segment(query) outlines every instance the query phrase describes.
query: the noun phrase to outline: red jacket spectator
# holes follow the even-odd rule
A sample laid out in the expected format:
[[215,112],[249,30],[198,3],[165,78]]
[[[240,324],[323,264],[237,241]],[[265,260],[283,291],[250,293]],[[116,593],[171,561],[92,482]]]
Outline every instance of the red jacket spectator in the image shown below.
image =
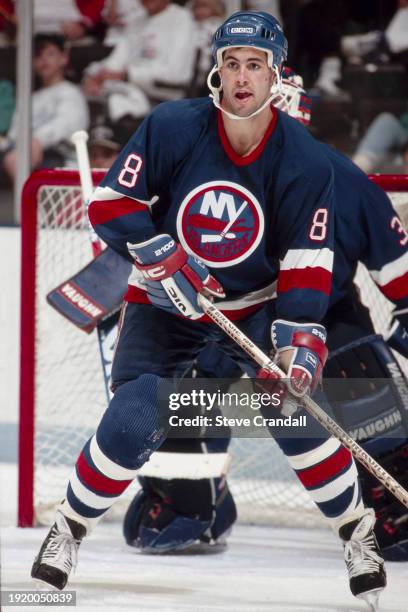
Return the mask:
[[[34,5],[34,31],[41,31],[52,32],[57,31],[70,40],[78,39],[85,35],[102,21],[102,13],[104,6],[106,0],[58,0],[57,4],[49,0],[35,0]],[[0,31],[9,29],[8,26],[16,24],[15,4],[15,0],[0,0]],[[58,16],[61,16],[61,22],[58,24]]]

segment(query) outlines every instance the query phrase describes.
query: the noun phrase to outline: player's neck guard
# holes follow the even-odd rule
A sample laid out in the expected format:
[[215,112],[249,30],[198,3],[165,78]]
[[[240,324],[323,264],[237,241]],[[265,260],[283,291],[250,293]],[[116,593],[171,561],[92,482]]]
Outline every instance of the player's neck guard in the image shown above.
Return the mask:
[[222,90],[222,83],[221,78],[219,75],[220,82],[220,86],[215,86],[212,82],[213,76],[220,70],[220,66],[214,65],[207,78],[207,85],[211,92],[208,96],[212,99],[214,106],[231,119],[236,120],[247,120],[257,115],[261,112],[275,100],[278,98],[281,99],[282,82],[280,69],[275,65],[270,65],[271,70],[275,75],[274,83],[272,84],[269,96],[260,107],[248,116],[238,116],[228,111],[222,107],[220,99],[220,94]]

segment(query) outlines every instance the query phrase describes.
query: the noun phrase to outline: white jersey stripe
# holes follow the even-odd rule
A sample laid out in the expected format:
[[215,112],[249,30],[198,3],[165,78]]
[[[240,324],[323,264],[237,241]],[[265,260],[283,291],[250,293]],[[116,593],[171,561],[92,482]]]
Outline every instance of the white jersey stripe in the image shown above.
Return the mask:
[[[277,281],[274,281],[273,283],[259,290],[251,292],[240,297],[235,300],[230,300],[214,301],[215,305],[223,311],[232,311],[239,310],[274,299],[277,295],[276,291]],[[145,288],[141,272],[135,267],[133,266],[128,280],[128,284],[145,291]]]
[[153,196],[151,200],[147,201],[132,197],[116,191],[109,187],[100,187],[100,186],[95,189],[91,201],[117,200],[124,198],[134,199],[136,201],[145,205],[150,206],[159,200],[159,198],[157,195]]
[[280,263],[280,270],[302,269],[309,267],[313,268],[320,267],[325,269],[331,272],[333,267],[333,252],[328,248],[321,249],[289,249],[284,258]]
[[333,437],[332,436],[315,449],[301,454],[293,455],[286,455],[287,458],[292,468],[296,470],[302,470],[317,464],[326,459],[339,449],[341,445],[339,441]]
[[406,273],[408,269],[408,250],[400,257],[393,261],[386,264],[379,270],[369,270],[370,274],[375,282],[380,286],[384,286]]

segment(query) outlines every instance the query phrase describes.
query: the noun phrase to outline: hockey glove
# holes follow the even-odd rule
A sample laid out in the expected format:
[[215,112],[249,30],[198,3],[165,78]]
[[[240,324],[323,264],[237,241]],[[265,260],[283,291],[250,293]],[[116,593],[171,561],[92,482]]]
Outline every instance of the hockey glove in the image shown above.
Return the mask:
[[301,397],[308,393],[313,393],[321,378],[321,373],[329,352],[325,345],[327,333],[324,327],[319,324],[289,322],[282,320],[275,320],[272,325],[271,331],[273,344],[277,352],[278,363],[284,367],[288,378],[288,388],[293,395]]
[[[255,387],[264,393],[268,393],[271,398],[271,404],[275,409],[278,408],[281,414],[285,416],[291,416],[297,411],[298,407],[296,403],[289,398],[287,396],[288,389],[285,383],[281,380],[280,376],[267,368],[262,368],[257,371],[256,376]],[[276,401],[276,397],[280,397],[278,403]],[[272,397],[274,401],[272,402]]]
[[195,258],[187,254],[182,247],[178,244],[167,234],[161,234],[145,242],[135,244],[127,243],[128,249],[135,262],[136,267],[141,271],[148,296],[152,304],[173,314],[181,314],[187,318],[194,319],[201,317],[203,312],[198,302],[198,295],[201,291],[208,296],[221,298],[225,297],[223,289],[216,279],[211,276],[205,265]]
[[[393,319],[392,325],[384,338],[388,345],[393,349],[400,353],[403,357],[408,358],[408,311],[405,313],[397,312],[397,317]],[[405,315],[399,317],[398,314]]]

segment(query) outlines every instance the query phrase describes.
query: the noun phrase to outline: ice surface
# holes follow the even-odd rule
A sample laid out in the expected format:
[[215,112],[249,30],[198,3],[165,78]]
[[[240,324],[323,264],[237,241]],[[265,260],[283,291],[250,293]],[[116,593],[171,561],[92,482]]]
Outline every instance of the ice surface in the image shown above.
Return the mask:
[[[98,526],[90,537],[80,546],[78,566],[69,587],[77,593],[77,612],[90,612],[96,609],[116,612],[130,610],[140,612],[365,612],[365,605],[354,598],[349,592],[340,543],[329,530],[276,528],[239,525],[234,528],[227,551],[218,554],[206,555],[150,556],[142,555],[124,543],[120,523],[105,523]],[[16,466],[0,464],[1,536],[1,581],[3,590],[17,589],[28,590],[34,587],[29,575],[31,564],[47,531],[47,528],[19,529],[15,527],[16,489]],[[389,586],[381,598],[381,612],[408,612],[408,564],[388,563]],[[75,608],[51,607],[55,611]],[[17,607],[5,608],[17,612]],[[39,606],[28,609],[39,610]]]

